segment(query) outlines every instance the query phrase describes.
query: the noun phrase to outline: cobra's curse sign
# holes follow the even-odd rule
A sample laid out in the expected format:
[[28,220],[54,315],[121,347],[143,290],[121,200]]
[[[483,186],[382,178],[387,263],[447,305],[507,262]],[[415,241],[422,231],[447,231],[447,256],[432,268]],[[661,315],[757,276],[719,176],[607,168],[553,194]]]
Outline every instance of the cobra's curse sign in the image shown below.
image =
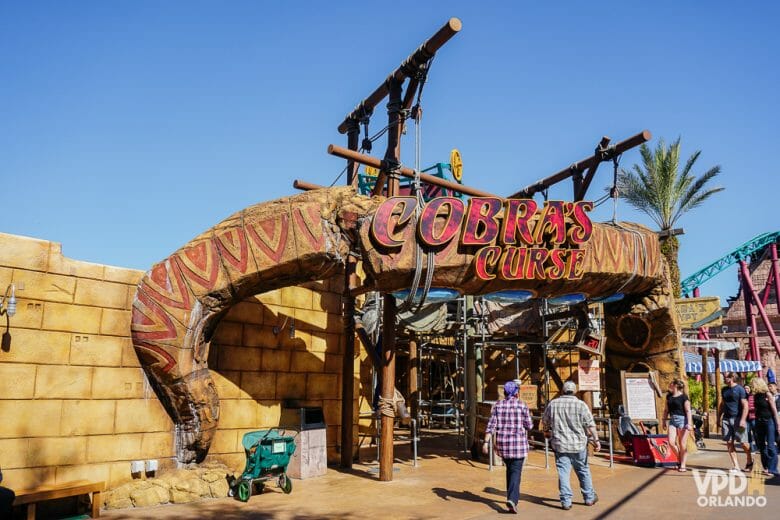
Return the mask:
[[[423,206],[417,219],[415,233],[418,241],[429,249],[438,250],[457,240],[459,248],[474,251],[474,265],[477,276],[485,281],[497,278],[508,280],[533,279],[538,280],[581,279],[586,253],[582,246],[589,240],[593,231],[593,225],[587,213],[594,208],[592,202],[546,201],[541,207],[532,199],[504,199],[488,197],[473,197],[467,203],[455,197],[434,198]],[[402,196],[389,198],[380,205],[373,218],[370,230],[372,240],[380,247],[390,251],[400,248],[405,241],[403,230],[413,222],[418,203],[416,197]]]

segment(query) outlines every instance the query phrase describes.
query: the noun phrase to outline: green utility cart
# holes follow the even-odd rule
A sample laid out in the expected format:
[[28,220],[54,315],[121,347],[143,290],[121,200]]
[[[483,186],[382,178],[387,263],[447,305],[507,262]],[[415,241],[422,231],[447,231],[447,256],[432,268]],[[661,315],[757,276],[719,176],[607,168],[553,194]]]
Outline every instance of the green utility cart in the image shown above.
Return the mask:
[[246,453],[246,468],[238,480],[235,493],[239,500],[247,502],[252,494],[253,490],[256,486],[261,493],[266,481],[276,479],[277,485],[288,495],[292,490],[292,483],[286,472],[291,457],[295,450],[294,437],[284,435],[283,431],[277,428],[248,432],[244,435],[242,443]]

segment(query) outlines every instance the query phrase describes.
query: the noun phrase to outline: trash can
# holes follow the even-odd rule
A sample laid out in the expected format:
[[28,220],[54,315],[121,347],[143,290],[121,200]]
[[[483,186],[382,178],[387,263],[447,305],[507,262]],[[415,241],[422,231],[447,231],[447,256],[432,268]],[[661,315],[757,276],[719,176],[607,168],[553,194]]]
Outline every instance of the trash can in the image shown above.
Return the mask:
[[293,430],[298,433],[295,437],[296,448],[287,467],[287,476],[299,479],[305,479],[325,475],[327,471],[327,450],[326,427],[323,411],[321,407],[282,408],[280,426],[289,431]]

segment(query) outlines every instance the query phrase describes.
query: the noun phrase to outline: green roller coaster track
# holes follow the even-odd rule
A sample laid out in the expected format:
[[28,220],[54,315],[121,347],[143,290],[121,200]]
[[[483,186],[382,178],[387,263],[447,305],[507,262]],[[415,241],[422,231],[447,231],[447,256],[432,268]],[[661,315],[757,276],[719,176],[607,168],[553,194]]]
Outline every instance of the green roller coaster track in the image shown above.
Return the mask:
[[773,243],[780,241],[780,232],[768,232],[757,236],[736,248],[719,259],[688,277],[681,282],[681,290],[682,294],[688,295],[692,293],[693,289],[699,287],[707,281],[729,267],[763,249]]

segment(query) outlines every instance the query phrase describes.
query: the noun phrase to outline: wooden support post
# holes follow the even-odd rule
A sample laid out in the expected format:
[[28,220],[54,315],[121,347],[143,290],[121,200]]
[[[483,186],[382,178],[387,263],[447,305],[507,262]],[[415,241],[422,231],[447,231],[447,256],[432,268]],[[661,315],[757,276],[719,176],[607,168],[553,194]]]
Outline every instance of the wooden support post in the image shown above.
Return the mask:
[[[351,468],[354,455],[353,445],[354,419],[354,387],[355,321],[354,317],[355,309],[355,300],[351,290],[358,284],[355,272],[356,266],[356,259],[349,254],[345,267],[345,277],[343,298],[344,304],[344,330],[345,344],[342,361],[342,398],[341,421],[341,443],[340,464],[341,468]],[[348,148],[357,151],[359,136],[359,124],[355,121],[350,121],[348,133]],[[347,164],[347,184],[354,185],[357,181],[357,163],[351,160]]]
[[[382,377],[382,397],[386,400],[392,399],[394,395],[395,365],[395,328],[396,306],[395,297],[390,294],[385,294],[384,299],[382,343],[383,354]],[[381,419],[380,468],[380,481],[391,481],[393,476],[393,456],[394,417],[382,414]]]
[[[393,399],[395,387],[395,340],[396,306],[395,297],[391,294],[385,294],[384,301],[382,336],[383,359],[382,376],[382,396],[386,403]],[[400,164],[400,139],[402,123],[402,86],[403,80],[392,80],[389,85],[388,118],[388,139],[385,160],[394,164]],[[383,414],[381,420],[380,471],[380,481],[392,481],[393,473],[393,453],[394,417]],[[380,171],[375,189],[381,186],[383,173],[387,173],[387,196],[394,196],[398,194],[399,188],[398,176],[397,172],[386,172]]]
[[[720,352],[718,349],[714,349],[714,357],[715,379],[714,387],[716,391],[715,392],[715,410],[719,410],[720,406],[720,396],[721,380],[720,357]],[[717,420],[715,427],[717,432],[720,427]]]
[[100,509],[103,503],[101,491],[96,491],[92,494],[91,501],[91,516],[94,518],[98,518],[100,515]]
[[417,419],[419,410],[418,381],[418,348],[417,339],[413,333],[409,340],[409,397],[411,414],[412,418]]
[[[578,181],[577,177],[582,175],[578,171],[573,175],[574,185],[574,200],[579,201],[584,200],[584,198],[594,177],[600,163],[600,161],[589,167],[585,177]],[[609,149],[610,137],[604,136],[601,140],[595,151],[596,155],[609,153]]]
[[[709,400],[708,393],[709,389],[708,358],[708,348],[701,348],[702,360],[702,388],[703,392],[702,401],[702,405],[705,414],[706,412],[709,416]],[[709,436],[709,417],[704,422],[703,429],[704,427],[703,435],[708,438]]]

